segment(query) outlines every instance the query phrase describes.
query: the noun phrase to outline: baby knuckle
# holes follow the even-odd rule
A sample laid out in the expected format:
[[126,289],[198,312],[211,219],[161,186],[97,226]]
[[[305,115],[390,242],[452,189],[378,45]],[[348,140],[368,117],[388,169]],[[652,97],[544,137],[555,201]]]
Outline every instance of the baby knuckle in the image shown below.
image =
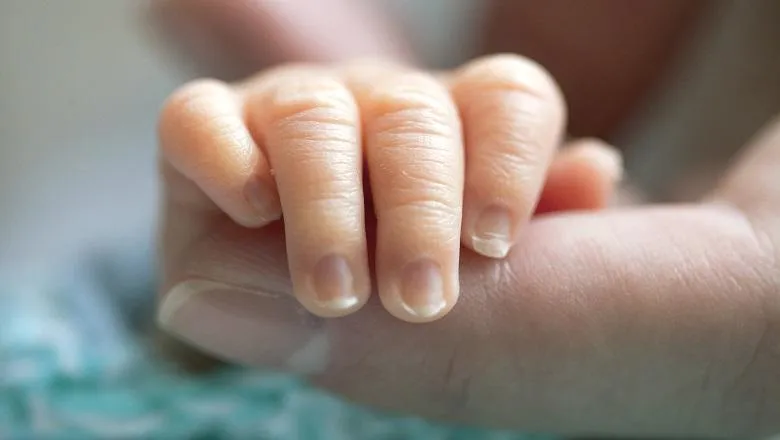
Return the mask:
[[320,193],[308,202],[312,214],[319,213],[329,213],[326,215],[319,215],[324,220],[330,218],[336,219],[342,224],[353,226],[355,215],[360,208],[359,197],[360,195],[358,190],[343,190],[340,188],[331,188]]
[[429,200],[433,200],[449,206],[453,204],[454,200],[451,200],[450,194],[456,192],[450,180],[447,173],[431,172],[419,169],[425,165],[420,165],[417,170],[411,169],[404,171],[401,178],[397,179],[394,186],[399,194],[407,193],[407,202],[414,202],[416,199],[422,201]]
[[331,193],[337,199],[356,200],[354,193],[360,190],[359,182],[360,174],[359,160],[355,157],[347,157],[341,152],[330,150],[334,154],[328,153],[323,153],[314,146],[303,154],[297,154],[295,158],[296,167],[300,172],[308,174],[309,178],[303,179],[295,179],[295,184],[298,190],[319,198],[320,197],[329,198]]
[[179,124],[186,123],[203,115],[208,113],[215,96],[219,96],[229,92],[227,85],[217,80],[204,79],[191,82],[176,90],[166,102],[161,113],[161,123]]
[[269,93],[265,105],[270,124],[283,125],[301,123],[306,123],[340,125],[353,125],[357,119],[357,111],[353,96],[347,88],[336,79],[326,78],[302,78],[294,80],[288,80],[276,85]]
[[383,175],[390,187],[397,191],[402,190],[421,192],[446,193],[456,193],[458,180],[453,178],[453,170],[454,164],[444,158],[435,151],[400,151],[393,148],[378,148],[369,152],[369,172],[379,175]]
[[414,76],[408,79],[404,78],[384,87],[379,88],[372,94],[370,104],[367,110],[374,129],[382,131],[395,130],[402,132],[412,132],[416,131],[422,134],[436,134],[449,137],[453,136],[454,132],[453,128],[457,125],[456,111],[450,97],[438,82],[431,78]]
[[423,74],[406,74],[399,77],[395,77],[376,88],[371,97],[374,105],[378,111],[384,110],[389,111],[420,107],[428,107],[439,108],[446,107],[447,94],[440,83],[433,78]]
[[162,151],[167,154],[191,153],[214,142],[239,141],[241,136],[237,135],[244,129],[243,121],[226,105],[231,106],[232,92],[226,84],[215,80],[200,80],[188,84],[175,91],[163,106],[158,123],[158,132]]
[[[325,197],[307,201],[306,205],[296,210],[296,215],[286,220],[289,227],[294,227],[296,231],[296,241],[326,247],[350,245],[359,243],[365,237],[354,232],[361,227],[359,212],[361,207],[354,202],[342,197]],[[317,253],[317,248],[301,249],[301,252],[307,253],[312,252]],[[312,227],[311,219],[316,218],[316,227]]]
[[460,208],[456,200],[443,194],[430,191],[411,191],[399,189],[395,191],[393,203],[385,214],[404,218],[415,219],[415,227],[419,228],[427,225],[444,226],[441,230],[456,230],[460,220]]
[[550,73],[541,65],[529,59],[513,54],[500,54],[485,57],[472,62],[463,67],[459,74],[456,83],[456,89],[476,92],[485,90],[522,92],[546,98],[559,98],[561,94],[555,81]]
[[383,141],[383,145],[390,148],[397,147],[405,147],[412,145],[424,149],[434,149],[449,148],[450,142],[459,135],[456,124],[451,123],[445,115],[431,108],[408,108],[385,114],[373,121],[370,128],[374,135]]
[[484,153],[498,164],[504,164],[511,167],[526,166],[530,164],[539,165],[545,162],[549,153],[548,142],[539,122],[535,116],[525,117],[518,113],[518,120],[486,136],[490,141],[491,148]]

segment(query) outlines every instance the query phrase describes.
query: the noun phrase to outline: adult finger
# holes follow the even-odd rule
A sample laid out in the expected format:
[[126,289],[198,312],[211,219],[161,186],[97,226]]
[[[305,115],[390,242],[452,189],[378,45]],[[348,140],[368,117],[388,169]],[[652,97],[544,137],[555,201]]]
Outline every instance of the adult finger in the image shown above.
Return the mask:
[[773,237],[775,243],[780,243],[780,116],[773,121],[752,140],[741,156],[739,156],[711,197],[716,200],[724,200],[736,206],[750,215],[755,221],[760,222]]
[[[768,282],[776,271],[774,261],[756,241],[754,230],[741,214],[726,208],[693,206],[549,216],[532,221],[513,252],[501,262],[466,254],[461,263],[461,305],[443,319],[422,327],[401,322],[385,312],[377,301],[370,301],[359,314],[340,319],[320,321],[316,329],[306,329],[307,338],[292,340],[287,336],[300,325],[296,313],[279,313],[278,307],[295,307],[285,294],[273,299],[234,289],[230,305],[217,303],[220,293],[195,296],[168,320],[168,329],[212,354],[255,366],[274,365],[311,373],[313,382],[352,400],[394,412],[491,427],[566,434],[737,436],[767,434],[780,427],[775,416],[780,410],[778,336],[769,331],[769,305],[778,303],[776,286]],[[239,249],[210,240],[211,255],[194,256],[207,263],[218,255],[227,265],[199,265],[202,278],[222,279],[234,285],[252,283],[251,290],[265,291],[285,264],[272,260],[280,244],[266,236],[265,241],[243,240]],[[273,315],[246,316],[253,310],[276,310]]]

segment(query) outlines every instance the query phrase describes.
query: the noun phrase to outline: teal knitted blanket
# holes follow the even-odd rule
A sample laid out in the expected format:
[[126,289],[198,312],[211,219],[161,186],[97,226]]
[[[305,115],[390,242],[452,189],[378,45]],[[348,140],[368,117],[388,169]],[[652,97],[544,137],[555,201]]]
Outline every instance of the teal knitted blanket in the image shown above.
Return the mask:
[[182,375],[152,357],[139,336],[139,329],[151,319],[152,285],[146,263],[113,265],[105,258],[73,267],[59,276],[46,277],[5,274],[5,288],[0,291],[0,439],[280,439],[342,440],[359,439],[517,439],[531,437],[501,432],[491,432],[440,426],[416,419],[401,419],[373,413],[347,404],[310,388],[295,378],[285,375],[238,369],[231,369],[196,378]]

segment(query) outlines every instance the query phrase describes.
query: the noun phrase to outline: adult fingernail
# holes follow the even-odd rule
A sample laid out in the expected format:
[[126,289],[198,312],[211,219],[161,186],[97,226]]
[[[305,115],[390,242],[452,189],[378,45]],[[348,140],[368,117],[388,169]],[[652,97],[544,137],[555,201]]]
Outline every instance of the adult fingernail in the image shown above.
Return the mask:
[[269,295],[207,280],[187,280],[173,287],[163,298],[158,310],[157,319],[159,326],[171,334],[195,346],[220,357],[239,362],[260,362],[274,365],[286,359],[281,356],[298,346],[298,339],[309,339],[312,330],[301,323],[301,318],[294,301],[274,295]]
[[177,319],[178,312],[184,308],[189,303],[196,299],[197,296],[206,290],[210,290],[220,287],[214,285],[215,283],[204,281],[189,281],[177,285],[170,290],[163,298],[157,310],[157,320],[160,327],[173,333],[179,333],[177,328],[179,323]]
[[444,291],[444,282],[440,266],[431,260],[425,259],[407,265],[404,270],[401,285],[401,297],[404,308],[409,314],[419,318],[431,318],[440,313],[447,306]]
[[[157,320],[160,327],[174,334],[191,340],[193,327],[204,325],[210,325],[220,315],[214,305],[209,303],[208,297],[217,294],[222,291],[236,291],[236,288],[222,283],[205,280],[188,280],[174,286],[163,298],[157,312]],[[238,295],[250,297],[253,293],[239,291]],[[236,293],[231,294],[235,297]]]
[[510,214],[506,209],[498,207],[491,207],[484,210],[477,220],[474,225],[472,236],[472,248],[478,253],[485,256],[493,258],[505,258],[511,247],[512,223]]

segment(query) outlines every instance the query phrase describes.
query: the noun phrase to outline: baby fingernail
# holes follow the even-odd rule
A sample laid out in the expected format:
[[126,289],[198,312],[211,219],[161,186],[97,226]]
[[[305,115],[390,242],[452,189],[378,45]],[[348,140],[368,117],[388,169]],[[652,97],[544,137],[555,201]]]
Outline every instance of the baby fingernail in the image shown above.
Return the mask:
[[426,259],[408,264],[404,270],[401,285],[401,298],[405,311],[419,318],[430,318],[440,313],[446,306],[444,291],[445,286],[440,266],[434,262]]
[[597,149],[592,150],[593,159],[596,164],[601,168],[603,173],[613,182],[618,182],[622,180],[624,171],[623,157],[619,151],[611,147],[606,147],[595,150]]
[[498,207],[493,207],[485,210],[476,221],[471,239],[473,249],[480,254],[493,258],[504,258],[508,253],[510,249],[512,241],[511,235],[512,227],[511,217],[506,209]]
[[360,303],[360,299],[355,289],[354,277],[351,270],[348,262],[344,257],[336,255],[331,255],[323,258],[314,268],[312,279],[312,286],[316,296],[317,301],[325,307],[335,311],[342,311],[351,309],[355,307]]
[[246,185],[245,192],[245,197],[254,210],[260,222],[264,224],[273,222],[281,218],[281,208],[277,193],[271,188],[267,182],[256,180],[252,180]]

